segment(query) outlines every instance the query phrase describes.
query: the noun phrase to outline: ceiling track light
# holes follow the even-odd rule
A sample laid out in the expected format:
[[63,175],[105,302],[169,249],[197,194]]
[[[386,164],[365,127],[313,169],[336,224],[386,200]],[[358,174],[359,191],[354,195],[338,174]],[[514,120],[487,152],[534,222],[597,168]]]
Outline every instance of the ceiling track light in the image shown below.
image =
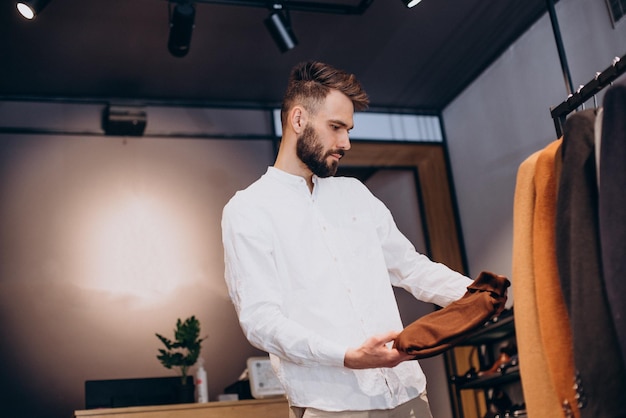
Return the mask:
[[264,21],[267,28],[282,54],[294,48],[299,43],[291,27],[289,12],[287,9],[284,15],[282,9],[282,5],[276,4],[273,11],[270,14]]
[[184,57],[189,51],[192,34],[194,28],[195,14],[195,8],[193,3],[189,2],[180,2],[175,4],[173,11],[170,5],[169,8],[170,15],[169,20],[170,28],[168,42],[168,49],[171,54],[176,57]]
[[22,1],[18,1],[16,4],[17,9],[22,16],[27,19],[30,20],[34,19],[45,7],[51,0],[24,0]]
[[420,0],[402,0],[405,5],[407,8],[411,8],[415,6],[422,1]]

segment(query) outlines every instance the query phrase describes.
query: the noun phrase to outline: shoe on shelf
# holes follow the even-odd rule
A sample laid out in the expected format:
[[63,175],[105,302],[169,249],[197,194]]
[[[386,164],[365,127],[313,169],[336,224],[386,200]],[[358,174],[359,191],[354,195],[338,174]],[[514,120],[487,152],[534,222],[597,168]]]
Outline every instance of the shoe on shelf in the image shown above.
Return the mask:
[[505,374],[512,368],[516,366],[518,366],[518,356],[519,355],[515,354],[510,357],[509,361],[506,362],[502,364],[498,367],[497,372],[502,373],[500,374]]
[[492,365],[487,370],[483,370],[478,372],[478,376],[480,377],[502,372],[501,367],[509,363],[513,357],[517,355],[517,347],[515,343],[511,341],[509,341],[500,348],[500,355]]
[[499,357],[498,358],[492,365],[489,369],[477,372],[479,377],[486,376],[494,374],[499,373],[499,368],[503,365],[509,362],[511,358],[510,355],[504,352],[501,352]]

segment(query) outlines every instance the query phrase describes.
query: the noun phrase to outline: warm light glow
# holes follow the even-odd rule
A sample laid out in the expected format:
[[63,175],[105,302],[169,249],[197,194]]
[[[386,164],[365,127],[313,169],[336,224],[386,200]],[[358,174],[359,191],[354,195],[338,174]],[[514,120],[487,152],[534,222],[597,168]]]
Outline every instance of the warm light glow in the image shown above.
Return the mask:
[[131,296],[144,301],[153,301],[169,295],[180,285],[189,284],[198,278],[194,272],[193,251],[190,247],[195,241],[186,230],[183,220],[186,213],[172,213],[172,207],[165,202],[148,196],[134,195],[115,201],[97,213],[93,213],[89,222],[91,226],[84,237],[84,272],[88,276],[83,278],[83,286],[123,297]]
[[17,3],[17,8],[21,15],[27,19],[32,20],[35,16],[35,14],[32,8],[26,4],[19,2],[21,3]]

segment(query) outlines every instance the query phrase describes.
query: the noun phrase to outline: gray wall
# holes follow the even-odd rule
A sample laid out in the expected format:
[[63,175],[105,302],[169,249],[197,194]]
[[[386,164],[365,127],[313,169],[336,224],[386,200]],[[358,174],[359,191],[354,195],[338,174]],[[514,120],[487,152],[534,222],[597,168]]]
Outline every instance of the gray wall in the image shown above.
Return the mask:
[[[542,18],[443,111],[443,116],[470,273],[475,275],[482,270],[493,270],[510,276],[512,252],[512,212],[516,173],[520,163],[532,153],[556,139],[556,134],[549,109],[566,99],[567,95],[549,15]],[[596,73],[610,66],[615,55],[620,57],[626,53],[626,21],[619,22],[616,28],[612,28],[605,0],[560,0],[556,9],[573,83],[575,88],[592,80]],[[601,104],[602,95],[598,95],[598,103]]]

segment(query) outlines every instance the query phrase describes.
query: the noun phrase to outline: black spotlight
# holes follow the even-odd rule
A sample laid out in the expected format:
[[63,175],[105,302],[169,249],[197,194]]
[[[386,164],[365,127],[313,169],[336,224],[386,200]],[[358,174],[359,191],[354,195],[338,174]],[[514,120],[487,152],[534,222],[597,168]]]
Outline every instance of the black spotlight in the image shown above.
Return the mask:
[[182,57],[188,53],[194,26],[195,12],[195,6],[191,3],[177,3],[170,15],[170,29],[168,43],[168,50],[173,56]]
[[25,0],[17,2],[16,6],[20,14],[25,18],[30,20],[35,18],[45,7],[51,0]]
[[271,35],[281,52],[286,52],[294,48],[298,43],[298,42],[289,22],[279,10],[272,12],[264,21]]

